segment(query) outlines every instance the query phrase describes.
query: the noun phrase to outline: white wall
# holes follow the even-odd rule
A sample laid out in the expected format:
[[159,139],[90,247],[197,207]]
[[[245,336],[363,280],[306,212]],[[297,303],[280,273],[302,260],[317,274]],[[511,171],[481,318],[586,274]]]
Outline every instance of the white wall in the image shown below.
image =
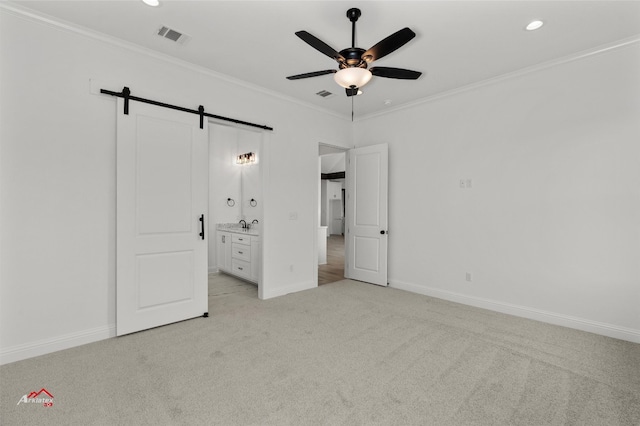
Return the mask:
[[[407,108],[356,122],[354,133],[356,147],[388,141],[390,164],[389,278],[391,286],[640,342],[640,42],[629,46],[521,73]],[[460,189],[459,179],[472,179],[472,188]],[[472,272],[472,282],[466,281],[466,272]]]
[[231,223],[238,222],[241,218],[241,168],[234,163],[234,159],[238,154],[237,129],[230,126],[211,124],[209,128],[209,187],[208,254],[208,264],[209,272],[218,272],[215,234],[217,223]]
[[[186,106],[203,104],[208,112],[272,126],[275,130],[266,136],[260,161],[265,173],[263,237],[264,257],[262,298],[315,286],[317,194],[309,189],[317,186],[318,141],[340,146],[350,135],[350,122],[270,94],[225,80],[193,67],[74,32],[0,9],[1,116],[0,187],[0,362],[4,363],[113,336],[115,321],[115,134],[116,112],[115,98],[90,93],[90,78],[104,83],[106,89],[119,90],[127,84],[135,95]],[[289,220],[292,212],[297,215],[297,220]]]
[[[242,196],[241,203],[241,218],[249,224],[258,219],[258,223],[262,223],[262,206],[263,202],[262,193],[262,178],[260,164],[261,151],[260,147],[262,140],[262,133],[238,129],[238,154],[253,152],[256,156],[256,162],[237,166],[241,169]],[[252,199],[255,200],[255,204],[250,203]]]
[[[209,177],[209,203],[210,231],[215,230],[215,223],[232,223],[237,222],[241,219],[242,206],[241,191],[242,185],[241,166],[235,164],[235,158],[238,154],[238,129],[230,126],[211,124],[209,128],[209,156],[210,160]],[[229,197],[233,202],[228,202]]]

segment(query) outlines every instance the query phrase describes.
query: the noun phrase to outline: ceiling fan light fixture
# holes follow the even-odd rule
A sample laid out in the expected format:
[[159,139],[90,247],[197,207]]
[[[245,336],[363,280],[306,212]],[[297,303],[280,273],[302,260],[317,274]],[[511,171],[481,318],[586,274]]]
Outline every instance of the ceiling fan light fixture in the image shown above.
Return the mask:
[[340,70],[334,74],[334,78],[337,84],[345,88],[357,87],[358,88],[362,87],[368,83],[372,77],[372,75],[370,71],[366,69],[357,67],[350,68],[345,68]]

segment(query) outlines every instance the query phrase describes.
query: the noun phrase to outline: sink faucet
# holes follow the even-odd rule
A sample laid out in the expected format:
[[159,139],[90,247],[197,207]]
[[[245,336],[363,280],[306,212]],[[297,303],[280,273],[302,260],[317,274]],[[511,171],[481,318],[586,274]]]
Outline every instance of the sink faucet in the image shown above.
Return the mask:
[[247,224],[245,220],[240,220],[239,223],[242,224],[242,228],[245,229],[247,228]]

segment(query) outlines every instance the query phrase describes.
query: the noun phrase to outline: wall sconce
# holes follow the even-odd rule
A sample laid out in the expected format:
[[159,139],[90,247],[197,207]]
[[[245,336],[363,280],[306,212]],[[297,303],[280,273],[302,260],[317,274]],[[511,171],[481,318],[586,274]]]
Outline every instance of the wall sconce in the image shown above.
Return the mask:
[[250,153],[241,154],[237,156],[236,160],[236,164],[246,164],[255,163],[256,161],[256,157],[254,153],[252,152],[248,152]]

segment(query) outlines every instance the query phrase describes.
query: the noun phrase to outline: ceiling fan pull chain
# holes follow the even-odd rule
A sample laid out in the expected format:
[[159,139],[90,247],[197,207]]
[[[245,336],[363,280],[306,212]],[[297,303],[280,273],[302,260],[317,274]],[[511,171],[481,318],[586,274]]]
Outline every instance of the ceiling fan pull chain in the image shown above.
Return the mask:
[[351,96],[352,106],[351,117],[353,123],[354,120],[354,100],[355,96]]

